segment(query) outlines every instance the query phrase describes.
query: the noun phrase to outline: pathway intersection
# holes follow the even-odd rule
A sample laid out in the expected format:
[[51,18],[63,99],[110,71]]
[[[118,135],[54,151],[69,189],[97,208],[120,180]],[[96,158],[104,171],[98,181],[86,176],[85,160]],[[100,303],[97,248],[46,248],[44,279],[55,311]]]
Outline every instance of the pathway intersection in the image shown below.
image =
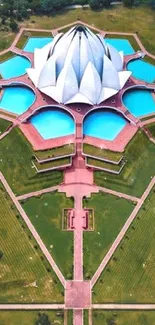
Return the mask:
[[[5,188],[11,199],[15,205],[24,221],[40,247],[40,248],[65,289],[65,295],[64,304],[0,304],[0,310],[23,310],[42,309],[46,310],[55,309],[73,309],[73,321],[74,325],[83,325],[83,309],[89,309],[89,325],[92,325],[92,309],[102,309],[141,310],[151,310],[155,309],[155,304],[92,304],[92,290],[99,277],[114,253],[132,222],[136,217],[139,210],[155,184],[155,176],[151,179],[149,184],[141,198],[132,196],[102,187],[96,186],[93,179],[93,172],[86,167],[85,160],[82,154],[82,141],[83,143],[82,129],[77,122],[76,129],[76,135],[75,140],[76,150],[76,154],[73,158],[73,163],[71,168],[65,170],[63,184],[38,191],[16,196],[12,191],[3,174],[0,172],[0,180]],[[39,196],[45,193],[49,193],[56,190],[65,193],[67,197],[74,197],[74,272],[72,281],[67,281],[44,244],[29,218],[21,206],[20,201],[34,196]],[[92,193],[98,193],[99,191],[120,197],[137,203],[133,211],[129,217],[112,245],[90,281],[84,280],[83,273],[83,217],[85,213],[83,206],[83,197],[90,197]],[[24,114],[18,118],[14,119],[13,127],[18,126],[37,109],[38,101]],[[17,42],[21,36],[23,29],[21,29],[9,50],[15,53],[21,54],[33,60],[32,55],[16,48]],[[151,57],[155,58],[146,51],[136,34],[133,34],[143,52]],[[132,122],[137,123],[138,127],[143,127],[145,124],[130,116]],[[31,86],[31,81],[25,76],[18,80],[26,83]],[[36,90],[40,106],[43,104],[43,99],[38,90]],[[128,113],[123,106],[121,107],[123,114]],[[73,23],[62,27],[69,27],[76,24],[77,22]],[[1,110],[0,116],[8,119]],[[53,34],[55,36],[59,29],[54,29]],[[0,85],[4,85],[4,81],[0,80]],[[145,83],[145,87],[153,87],[150,85]],[[5,81],[6,86],[11,81]],[[9,130],[2,136],[7,136]],[[8,49],[0,53],[6,53]],[[98,31],[103,33],[103,31],[96,29]],[[114,33],[118,35],[124,33]],[[84,22],[77,21],[82,24]],[[132,35],[126,33],[124,35]],[[65,325],[67,321],[65,317]]]

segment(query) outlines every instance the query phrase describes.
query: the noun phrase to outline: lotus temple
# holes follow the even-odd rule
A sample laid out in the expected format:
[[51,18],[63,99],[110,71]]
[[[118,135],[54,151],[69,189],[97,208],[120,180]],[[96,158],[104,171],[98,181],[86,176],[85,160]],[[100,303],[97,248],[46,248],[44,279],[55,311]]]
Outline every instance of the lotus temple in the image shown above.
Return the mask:
[[[134,292],[127,290],[127,299],[111,301],[112,287],[123,297],[123,291],[116,290],[112,271],[113,265],[122,260],[114,253],[121,247],[122,255],[127,244],[120,244],[124,238],[129,242],[128,228],[136,232],[135,218],[142,211],[144,202],[153,190],[155,184],[153,159],[155,139],[152,126],[155,121],[155,65],[152,63],[155,57],[145,49],[137,34],[106,32],[79,20],[71,24],[50,30],[21,29],[10,48],[0,53],[0,119],[4,119],[9,124],[0,134],[0,152],[4,152],[0,158],[0,182],[16,209],[16,222],[23,220],[22,230],[29,228],[28,243],[34,237],[33,251],[40,256],[38,263],[48,263],[45,268],[49,277],[55,274],[56,279],[48,281],[49,290],[44,287],[37,291],[45,296],[41,303],[34,288],[39,288],[41,276],[34,281],[34,271],[30,284],[25,278],[24,272],[18,289],[20,293],[14,304],[12,291],[8,291],[8,303],[13,303],[15,309],[29,310],[33,304],[35,310],[44,309],[62,310],[65,314],[68,310],[73,310],[73,325],[88,324],[83,322],[85,311],[89,313],[89,325],[92,325],[91,318],[93,309],[119,310],[121,302],[128,303],[127,308],[132,310],[132,303],[137,311],[140,305],[135,305]],[[49,222],[48,215],[59,214],[59,227],[56,218]],[[56,298],[59,283],[62,289],[58,301]],[[117,211],[121,211],[122,216],[116,225]],[[68,271],[66,264],[69,259],[73,260]],[[97,223],[103,210],[103,222]],[[110,226],[114,224],[117,229],[114,233]],[[31,292],[28,301],[24,292]],[[53,205],[50,205],[50,200],[53,195]],[[104,287],[106,280],[111,282]],[[108,226],[108,233],[103,233]],[[55,292],[54,299],[50,293]],[[66,255],[64,266],[62,261]],[[104,292],[108,292],[104,300]],[[11,308],[6,304],[5,309]],[[65,325],[70,324],[64,321]]]

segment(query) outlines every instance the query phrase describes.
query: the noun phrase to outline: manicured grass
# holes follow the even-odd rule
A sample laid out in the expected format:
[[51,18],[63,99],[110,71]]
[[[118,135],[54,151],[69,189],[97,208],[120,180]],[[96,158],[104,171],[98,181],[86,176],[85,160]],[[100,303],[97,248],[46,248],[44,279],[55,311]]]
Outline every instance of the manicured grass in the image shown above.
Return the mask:
[[155,202],[155,188],[154,188],[141,209],[133,223],[130,227],[120,245],[98,281],[94,288],[94,294],[93,299],[95,303],[107,302],[134,303],[155,303],[155,282],[154,271],[155,251],[154,247],[155,229],[154,224]]
[[146,126],[146,127],[151,133],[154,138],[155,138],[155,123],[152,123]]
[[36,302],[40,303],[51,302],[49,303],[63,302],[63,290],[59,282],[51,268],[49,268],[49,273],[45,266],[45,262],[41,260],[41,255],[40,250],[34,248],[35,241],[29,236],[27,236],[26,226],[24,222],[20,223],[18,219],[20,218],[19,214],[12,202],[6,193],[0,182],[0,248],[3,253],[3,255],[0,261],[1,266],[0,269],[0,303],[15,302],[25,303]]
[[73,310],[67,310],[67,325],[73,325]]
[[13,41],[16,35],[16,34],[10,31],[8,32],[4,31],[0,31],[0,40],[1,38],[0,45],[0,51],[4,50],[5,49],[9,48]]
[[84,232],[84,270],[85,278],[91,278],[97,269],[103,258],[112,244],[127,219],[132,211],[134,207],[133,203],[121,198],[111,195],[100,192],[97,194],[93,194],[90,199],[84,199],[84,207],[93,208],[94,210],[94,220],[95,228],[93,232]]
[[71,163],[70,158],[66,157],[68,158],[64,158],[55,160],[49,162],[45,162],[41,164],[39,163],[35,160],[33,162],[39,172],[43,172],[47,171],[48,173],[48,169],[51,173],[51,170],[50,169],[54,168],[58,168],[59,166],[61,167],[67,165],[69,165]]
[[10,51],[7,52],[7,53],[0,55],[0,63],[5,61],[9,59],[14,57],[15,55],[16,57],[16,54]]
[[0,134],[1,134],[6,131],[6,130],[11,124],[11,122],[4,119],[0,118]]
[[0,141],[0,157],[2,157],[0,164],[0,169],[6,178],[10,186],[15,194],[21,194],[42,189],[43,188],[49,187],[53,186],[62,182],[62,172],[58,171],[52,171],[49,173],[37,174],[35,169],[32,165],[32,157],[34,154],[34,152],[26,139],[22,134],[19,129],[15,128],[5,138]]
[[155,66],[155,59],[152,58],[148,56],[145,56],[143,60],[146,62],[148,62],[153,65]]
[[65,196],[65,194],[54,192],[52,193],[45,194],[38,198],[34,197],[25,201],[23,204],[23,208],[24,208],[29,217],[49,251],[52,255],[54,259],[64,275],[68,278],[72,278],[72,267],[73,259],[72,261],[73,249],[73,232],[62,231],[62,217],[63,209],[68,207],[69,208],[73,208],[73,201]]
[[85,155],[90,155],[95,158],[96,157],[101,158],[107,160],[113,161],[115,163],[119,163],[123,155],[122,153],[118,152],[116,152],[104,149],[101,149],[92,145],[86,144],[84,144],[83,147],[83,151]]
[[[155,114],[151,114],[150,116],[141,117],[140,119],[141,121],[145,121],[155,117]],[[146,126],[147,128],[147,125]]]
[[[133,37],[135,36],[129,35],[122,35],[110,34],[106,34],[106,36],[104,37],[108,38],[123,39],[127,39],[130,43],[135,51],[141,50],[140,49],[140,48],[135,38]],[[122,31],[123,33],[123,30]]]
[[49,319],[51,322],[51,324],[57,323],[58,324],[63,325],[64,319],[63,312],[62,310],[42,311],[18,311],[14,310],[16,311],[0,311],[0,325],[35,325],[38,318],[39,314],[44,314],[48,315]]
[[83,312],[84,316],[83,315],[84,319],[84,325],[89,325],[88,312],[88,310],[84,310]]
[[101,160],[91,158],[87,158],[87,164],[95,168],[96,167],[103,168],[104,170],[108,170],[109,174],[111,171],[111,173],[115,172],[116,173],[120,173],[122,169],[123,165],[124,167],[124,162],[122,161],[123,162],[118,165],[115,165],[111,163],[106,162]]
[[[74,10],[60,12],[60,14],[49,16],[31,16],[29,20],[22,21],[22,27],[33,28],[39,28],[50,29],[58,27],[73,22],[79,18],[87,23],[88,23],[106,31],[133,32],[138,32],[138,35],[146,48],[149,51],[153,54],[155,54],[155,44],[154,31],[155,11],[149,7],[145,6],[140,6],[130,9],[125,7],[121,6],[113,6],[107,10],[106,9],[96,12],[89,9],[87,10],[78,9]],[[11,43],[13,39],[14,34],[9,31],[8,34],[5,30],[5,32],[0,32],[1,42],[0,49],[7,48]]]
[[155,311],[110,311],[98,310],[94,310],[93,313],[93,325],[154,325],[155,317]]
[[139,131],[128,145],[126,149],[124,154],[126,162],[125,166],[122,171],[119,175],[109,174],[103,171],[95,171],[95,181],[98,185],[102,186],[121,192],[136,196],[141,196],[151,180],[151,176],[155,175],[155,165],[154,161],[155,153],[155,146],[142,131]]
[[21,49],[22,49],[30,37],[52,37],[52,33],[51,32],[47,32],[33,31],[24,31],[21,36],[16,45],[16,47],[20,48]]
[[68,144],[70,145],[65,145],[60,147],[54,148],[47,150],[41,151],[37,151],[36,150],[35,155],[41,162],[41,160],[53,158],[53,159],[57,157],[68,155],[70,155],[74,153],[74,144]]

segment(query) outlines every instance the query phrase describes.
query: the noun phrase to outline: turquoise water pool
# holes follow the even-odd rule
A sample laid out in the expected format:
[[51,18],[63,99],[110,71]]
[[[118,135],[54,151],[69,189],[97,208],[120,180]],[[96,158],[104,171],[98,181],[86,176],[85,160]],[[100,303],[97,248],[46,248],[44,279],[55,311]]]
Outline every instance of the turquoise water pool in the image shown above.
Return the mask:
[[69,135],[75,133],[75,124],[73,119],[67,112],[57,109],[53,109],[43,110],[31,118],[30,121],[44,139],[47,139],[60,137]]
[[31,52],[33,53],[36,47],[37,48],[41,48],[53,40],[53,38],[51,37],[33,37],[29,38],[23,49],[24,51]]
[[136,53],[135,52],[130,42],[126,39],[121,39],[109,38],[105,38],[106,42],[110,44],[115,47],[118,51],[123,51],[124,53],[124,55],[128,55]]
[[126,121],[123,117],[116,113],[109,110],[99,110],[90,114],[85,118],[83,127],[83,131],[84,135],[86,135],[111,141],[115,139],[115,138],[120,132],[123,129],[127,122]]
[[31,65],[30,61],[26,58],[18,55],[5,61],[1,63],[0,64],[0,74],[1,74],[3,78],[8,79],[13,77],[17,77],[23,75],[25,72],[26,74],[26,69],[30,67]]
[[129,91],[128,91],[124,94],[123,98],[123,102],[124,104],[127,108],[134,116],[139,117],[145,115],[150,114],[155,112],[155,101],[150,91],[146,90],[142,90],[137,89]]
[[5,110],[19,115],[23,113],[31,106],[34,101],[35,97],[35,95],[32,90],[26,87],[22,86],[13,86],[11,87],[6,87],[4,88],[4,92],[1,100],[0,101],[0,108]]
[[130,62],[129,62],[127,66],[128,70],[132,71],[132,75],[136,78],[151,83],[155,81],[155,66],[141,59],[136,59],[138,60],[134,60]]

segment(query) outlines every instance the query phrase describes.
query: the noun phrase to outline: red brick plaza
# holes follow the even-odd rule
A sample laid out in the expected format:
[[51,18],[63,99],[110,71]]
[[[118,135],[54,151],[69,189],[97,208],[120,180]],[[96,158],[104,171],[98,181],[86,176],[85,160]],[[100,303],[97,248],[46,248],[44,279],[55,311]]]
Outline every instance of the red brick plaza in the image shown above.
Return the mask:
[[[98,147],[123,152],[127,144],[135,134],[139,128],[153,120],[151,118],[144,122],[137,119],[129,112],[123,104],[122,99],[124,92],[131,88],[136,88],[155,89],[155,84],[149,84],[131,77],[130,78],[123,89],[116,95],[97,106],[83,105],[79,104],[66,106],[57,103],[53,100],[36,89],[26,74],[20,77],[7,80],[0,79],[0,86],[5,86],[19,83],[32,88],[36,96],[35,102],[26,112],[19,116],[12,115],[12,117],[6,116],[2,109],[0,114],[2,118],[10,119],[13,123],[12,128],[1,136],[7,136],[13,127],[18,126],[25,135],[32,145],[34,150],[40,150],[61,146],[65,144],[76,143],[76,154],[73,160],[72,166],[64,171],[64,176],[63,183],[57,186],[35,192],[25,194],[17,198],[9,186],[4,176],[0,172],[0,179],[9,195],[42,251],[51,266],[58,277],[65,291],[65,295],[64,304],[44,304],[34,305],[28,304],[22,305],[18,304],[8,305],[0,305],[0,309],[23,309],[27,310],[34,309],[74,309],[74,314],[73,321],[75,325],[83,325],[83,310],[88,309],[97,308],[92,303],[92,289],[115,251],[127,230],[136,216],[144,201],[148,195],[155,183],[155,177],[151,180],[147,188],[141,198],[134,197],[121,193],[96,186],[93,180],[93,171],[86,167],[85,160],[82,154],[82,144],[86,143],[94,145]],[[67,281],[39,236],[36,230],[20,204],[20,200],[54,191],[54,189],[64,193],[69,197],[74,197],[74,229],[73,280]],[[100,191],[138,202],[115,241],[100,264],[93,277],[90,281],[85,281],[83,273],[83,217],[85,213],[83,206],[83,197],[89,197],[93,193]],[[28,119],[34,114],[45,107],[56,107],[66,110],[73,116],[76,127],[75,135],[48,140],[44,140],[33,126],[32,126]],[[90,111],[102,108],[109,108],[114,110],[125,117],[128,123],[113,141],[108,141],[87,136],[83,136],[83,120]],[[16,45],[24,30],[22,28],[11,46],[8,50],[1,52],[1,54],[11,51],[26,57],[30,60],[33,68],[33,54],[17,49]],[[147,52],[136,34],[126,34],[123,35],[132,35],[138,43],[140,48],[143,53],[155,59],[152,55]],[[55,36],[62,29],[78,24],[84,24],[85,23],[78,21],[51,31],[51,35]],[[140,51],[132,55],[125,56],[125,60],[124,69],[128,62],[140,56]],[[99,308],[116,309],[121,308],[117,305],[100,305]],[[107,33],[86,24],[86,25],[104,35]],[[146,308],[141,305],[134,305],[134,308],[141,309]],[[89,325],[91,324],[91,311],[89,314]],[[122,309],[126,309],[129,306],[125,305]],[[132,305],[129,305],[130,309],[132,309]],[[119,35],[120,33],[113,33]]]

